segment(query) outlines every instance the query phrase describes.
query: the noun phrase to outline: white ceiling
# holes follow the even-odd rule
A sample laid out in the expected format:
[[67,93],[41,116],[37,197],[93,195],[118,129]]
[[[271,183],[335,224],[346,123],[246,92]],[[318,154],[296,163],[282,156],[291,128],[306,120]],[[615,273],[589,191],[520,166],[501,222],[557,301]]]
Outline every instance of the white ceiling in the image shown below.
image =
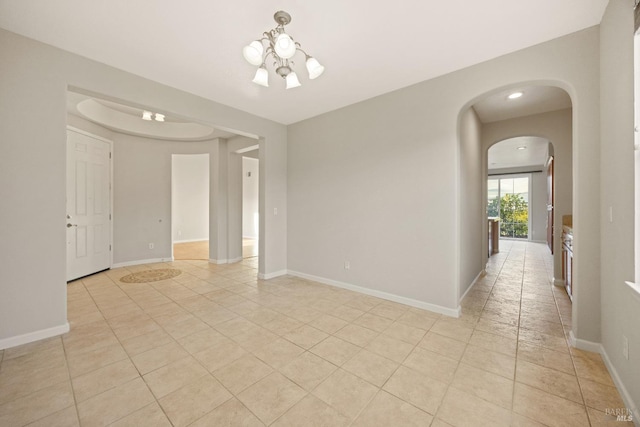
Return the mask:
[[[73,0],[0,0],[0,27],[142,76],[284,124],[292,123],[527,47],[598,24],[609,0],[482,0],[398,0],[391,2],[364,0],[331,0],[315,1],[293,0],[249,0],[239,1],[191,0],[184,2],[172,0],[111,0],[107,1]],[[293,16],[286,30],[326,67],[324,75],[310,82],[304,69],[304,57],[296,56],[302,87],[286,90],[282,81],[270,70],[270,88],[264,88],[251,83],[256,68],[244,61],[241,52],[243,46],[275,26],[272,16],[278,10],[285,10]]]
[[[473,106],[479,118],[483,123],[487,123],[519,117],[563,109],[572,107],[571,100],[567,92],[557,87],[543,86],[524,86],[514,88],[496,93],[486,97],[481,100]],[[510,99],[507,97],[514,92],[522,92],[523,94],[520,98]]]
[[[488,170],[524,167],[541,167],[546,163],[548,156],[548,146],[549,142],[547,139],[536,137],[518,137],[502,141],[490,147],[488,151]],[[518,149],[521,147],[525,147],[525,149]]]

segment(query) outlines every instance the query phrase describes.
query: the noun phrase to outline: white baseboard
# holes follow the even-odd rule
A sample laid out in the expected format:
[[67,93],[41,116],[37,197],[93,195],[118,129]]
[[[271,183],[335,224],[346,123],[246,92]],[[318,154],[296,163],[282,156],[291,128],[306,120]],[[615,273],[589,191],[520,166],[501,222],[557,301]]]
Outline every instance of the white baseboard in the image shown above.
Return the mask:
[[[595,352],[600,354],[611,376],[613,381],[623,400],[626,406],[626,409],[631,409],[633,416],[633,421],[637,427],[640,425],[639,419],[640,413],[637,404],[633,400],[630,394],[622,381],[620,376],[611,361],[604,347],[602,344],[584,340],[578,339],[574,336],[573,331],[570,331],[570,339],[572,346],[582,350]],[[625,409],[623,408],[610,408],[613,409]]]
[[633,400],[612,363],[606,351],[602,345],[600,345],[600,353],[609,372],[625,404],[627,409],[630,409],[633,415],[633,421],[636,426],[640,426],[640,421],[638,418],[640,414],[637,404]]
[[294,276],[345,289],[399,303],[453,317],[459,317],[461,313],[461,307],[459,306],[455,309],[445,307],[388,293],[338,281],[289,270],[287,273]]
[[258,278],[262,280],[267,280],[278,277],[283,276],[288,274],[288,270],[282,270],[277,272],[269,273],[265,274],[261,273],[258,274]]
[[17,336],[1,339],[0,340],[0,350],[10,348],[21,345],[44,339],[60,335],[69,332],[70,329],[68,321],[65,324],[58,326],[24,334]]
[[471,284],[460,298],[459,301],[459,305],[476,284],[479,279],[485,275],[486,275],[486,270],[483,269],[483,270],[479,272],[477,276],[474,279]]
[[553,278],[552,281],[553,285],[559,287],[565,287],[565,281],[561,279]]
[[228,260],[226,259],[209,259],[209,262],[215,264],[227,264],[228,262]]
[[174,240],[173,242],[174,244],[181,243],[187,243],[198,242],[207,241],[210,239],[206,238],[204,239],[192,239],[178,240]]
[[152,259],[138,260],[116,263],[114,263],[111,268],[119,268],[123,267],[139,265],[144,264],[149,264],[165,262],[169,262],[173,261],[173,260],[172,256],[168,258],[160,258]]

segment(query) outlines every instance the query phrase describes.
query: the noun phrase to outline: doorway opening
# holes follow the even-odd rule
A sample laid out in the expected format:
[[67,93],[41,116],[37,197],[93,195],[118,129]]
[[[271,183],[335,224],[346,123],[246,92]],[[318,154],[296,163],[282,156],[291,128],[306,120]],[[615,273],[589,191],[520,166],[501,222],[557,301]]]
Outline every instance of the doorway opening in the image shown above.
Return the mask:
[[258,150],[253,151],[244,153],[242,160],[242,240],[242,255],[244,259],[257,257],[259,253],[259,169]]
[[172,212],[171,219],[173,260],[209,260],[209,208],[210,156],[206,154],[172,154],[171,206]]

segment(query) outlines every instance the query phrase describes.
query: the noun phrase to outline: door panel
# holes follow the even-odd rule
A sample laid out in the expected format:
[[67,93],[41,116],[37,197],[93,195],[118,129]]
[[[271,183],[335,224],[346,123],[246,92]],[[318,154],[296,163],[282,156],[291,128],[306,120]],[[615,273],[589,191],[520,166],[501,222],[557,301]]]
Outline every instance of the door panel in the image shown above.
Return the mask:
[[554,252],[553,244],[554,242],[554,191],[554,160],[551,156],[548,162],[547,175],[547,243],[550,249],[552,255]]
[[67,137],[67,281],[110,268],[111,264],[110,172],[110,143],[71,130],[67,130]]

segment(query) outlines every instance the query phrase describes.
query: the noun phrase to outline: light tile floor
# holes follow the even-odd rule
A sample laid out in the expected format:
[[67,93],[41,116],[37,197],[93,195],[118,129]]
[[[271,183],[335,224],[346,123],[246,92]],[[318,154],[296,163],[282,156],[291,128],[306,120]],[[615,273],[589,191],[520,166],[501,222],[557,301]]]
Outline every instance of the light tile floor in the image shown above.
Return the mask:
[[200,261],[167,263],[184,273],[169,281],[128,285],[117,280],[132,271],[168,267],[165,263],[112,270],[68,284],[68,314],[72,332],[60,337],[0,351],[0,426],[95,426],[263,426],[483,426],[580,426],[608,424],[605,410],[625,407],[599,355],[568,348],[566,338],[570,325],[571,305],[563,289],[550,287],[551,258],[543,244],[502,241],[500,253],[492,257],[486,274],[463,301],[463,315],[457,319],[292,277],[256,281],[257,258],[224,267]]

